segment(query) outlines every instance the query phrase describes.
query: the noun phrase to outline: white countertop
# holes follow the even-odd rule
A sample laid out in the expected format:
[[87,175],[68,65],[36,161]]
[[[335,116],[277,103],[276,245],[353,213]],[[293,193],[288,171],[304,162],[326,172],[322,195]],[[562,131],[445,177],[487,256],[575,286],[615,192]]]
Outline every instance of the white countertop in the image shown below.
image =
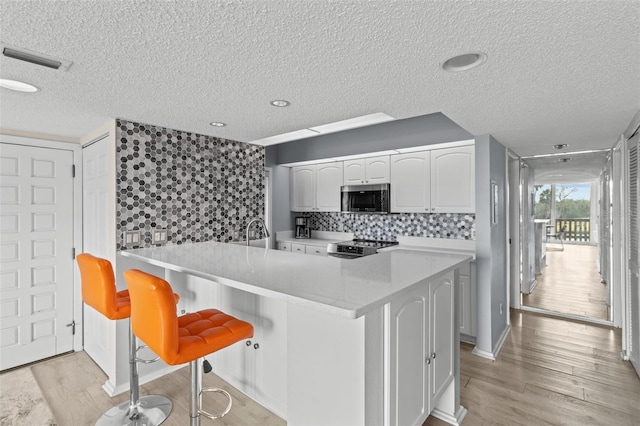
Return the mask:
[[119,252],[124,256],[172,270],[197,276],[255,294],[270,297],[320,310],[333,315],[354,319],[410,291],[430,278],[453,269],[470,260],[470,256],[409,250],[400,248],[353,260],[319,256],[300,256],[290,252],[215,242],[207,242],[130,250]]

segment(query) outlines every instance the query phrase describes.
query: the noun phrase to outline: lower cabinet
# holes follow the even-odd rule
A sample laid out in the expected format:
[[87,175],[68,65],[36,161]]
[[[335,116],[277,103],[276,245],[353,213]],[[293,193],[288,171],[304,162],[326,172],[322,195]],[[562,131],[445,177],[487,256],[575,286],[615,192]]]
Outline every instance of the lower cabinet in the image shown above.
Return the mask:
[[476,336],[476,318],[477,306],[476,279],[476,262],[472,261],[465,267],[460,269],[459,282],[459,290],[458,297],[459,301],[458,310],[458,318],[460,329],[461,340],[466,342],[475,343],[474,339]]
[[303,244],[297,243],[281,242],[277,242],[277,250],[289,251],[304,254],[308,254],[322,256],[327,256],[327,249],[326,245],[321,246],[317,245]]
[[420,288],[398,301],[391,302],[389,312],[390,348],[389,352],[390,366],[390,425],[414,425],[423,423],[437,403],[440,397],[454,378],[454,301],[453,297],[454,283],[453,273],[449,273]]
[[254,326],[254,337],[237,343],[214,354],[210,358],[214,367],[214,372],[251,398],[262,404],[281,417],[286,418],[287,397],[286,362],[287,335],[286,331],[287,317],[286,303],[255,295],[236,289],[211,283],[216,286],[216,307],[229,314],[249,322]]

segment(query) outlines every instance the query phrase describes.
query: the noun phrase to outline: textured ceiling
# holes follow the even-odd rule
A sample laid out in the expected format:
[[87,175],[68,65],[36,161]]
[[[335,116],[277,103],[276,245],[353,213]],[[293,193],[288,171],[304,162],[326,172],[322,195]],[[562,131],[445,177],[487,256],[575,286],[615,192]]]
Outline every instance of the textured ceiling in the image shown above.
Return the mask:
[[[382,111],[398,119],[441,111],[472,134],[490,134],[520,155],[550,153],[554,143],[568,143],[570,151],[611,147],[640,106],[640,2],[634,1],[283,1],[204,1],[184,2],[152,1],[0,1],[0,41],[74,62],[66,73],[3,57],[0,61],[0,76],[30,82],[42,90],[32,95],[1,90],[0,127],[6,130],[28,131],[77,139],[116,117],[248,142],[265,137]],[[489,59],[478,68],[458,74],[444,72],[439,65],[450,56],[471,51],[484,51]],[[288,99],[292,105],[286,109],[269,106],[272,99]],[[212,128],[209,121],[224,121],[228,127]]]

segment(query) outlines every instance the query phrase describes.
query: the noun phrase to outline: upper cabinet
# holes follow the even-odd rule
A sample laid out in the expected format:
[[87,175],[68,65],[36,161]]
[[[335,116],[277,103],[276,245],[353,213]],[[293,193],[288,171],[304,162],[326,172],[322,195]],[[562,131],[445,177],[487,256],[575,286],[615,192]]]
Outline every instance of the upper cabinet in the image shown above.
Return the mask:
[[343,180],[343,162],[333,162],[306,166],[291,167],[291,211],[301,212],[306,211],[314,211],[333,212],[340,211],[341,206],[340,191]]
[[390,156],[380,156],[344,161],[344,185],[371,184],[386,183],[390,182],[390,168],[389,164]]
[[391,156],[391,212],[468,213],[475,213],[475,150],[473,146],[456,147],[401,154]]
[[390,159],[391,163],[390,167],[391,177],[390,200],[390,209],[392,213],[397,212],[410,212],[423,213],[430,212],[431,208],[430,199],[430,181],[431,177],[430,172],[431,160],[430,151],[423,151],[404,154],[392,155]]
[[431,212],[462,213],[470,213],[475,212],[475,146],[463,146],[453,148],[439,149],[431,151]]

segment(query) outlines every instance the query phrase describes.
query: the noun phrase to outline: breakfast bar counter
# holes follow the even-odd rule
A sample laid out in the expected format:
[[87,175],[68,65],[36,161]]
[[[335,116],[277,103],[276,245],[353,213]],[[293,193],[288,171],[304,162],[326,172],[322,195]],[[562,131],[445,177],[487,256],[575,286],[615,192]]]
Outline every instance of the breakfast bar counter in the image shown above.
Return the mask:
[[353,260],[318,256],[305,256],[283,251],[214,242],[198,243],[121,251],[129,263],[128,267],[149,268],[151,273],[164,269],[166,278],[187,304],[178,307],[183,311],[197,310],[201,304],[213,306],[252,323],[255,329],[254,339],[215,354],[211,359],[215,372],[234,386],[285,419],[289,425],[378,425],[422,424],[430,413],[452,424],[459,424],[467,411],[459,404],[459,338],[456,312],[458,269],[471,260],[470,256],[398,249]]

